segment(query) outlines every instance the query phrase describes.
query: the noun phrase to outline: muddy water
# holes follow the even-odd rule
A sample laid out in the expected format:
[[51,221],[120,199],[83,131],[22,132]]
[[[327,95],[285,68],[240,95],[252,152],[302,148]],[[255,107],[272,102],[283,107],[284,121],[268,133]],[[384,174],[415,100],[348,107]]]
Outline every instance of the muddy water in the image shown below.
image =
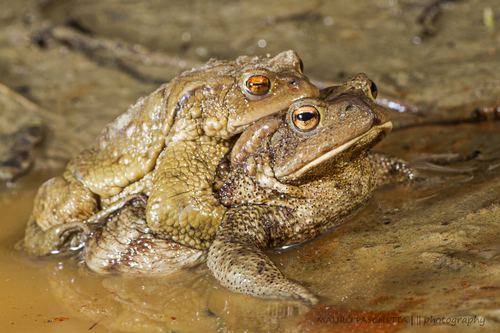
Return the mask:
[[[58,257],[36,261],[27,257],[20,247],[20,242],[24,234],[24,226],[31,212],[35,189],[47,175],[27,177],[12,189],[5,189],[0,195],[0,211],[4,212],[0,220],[1,241],[0,258],[0,288],[2,297],[0,323],[1,332],[79,332],[91,329],[95,332],[160,332],[173,330],[177,332],[256,331],[273,331],[277,329],[292,332],[303,331],[310,307],[296,301],[266,301],[230,293],[219,286],[209,274],[205,265],[165,278],[134,279],[115,276],[99,276],[89,271],[81,261],[79,253],[69,257]],[[331,275],[321,271],[331,264],[328,258],[338,246],[338,239],[345,231],[337,230],[317,240],[292,249],[269,250],[267,254],[290,276],[311,286],[325,304],[334,304],[340,301],[345,308],[359,308],[359,298],[376,298],[375,294],[363,289],[354,291],[358,297],[339,296],[330,285],[332,281]],[[312,274],[302,263],[324,266],[315,268],[317,274]],[[373,212],[373,204],[357,216],[356,220]],[[391,203],[396,205],[412,199],[408,194]],[[378,199],[378,205],[389,205],[384,200]],[[312,316],[328,317],[329,313]],[[376,312],[383,316],[391,313],[387,312]],[[344,286],[346,281],[338,280]],[[313,322],[312,329],[317,330]]]
[[[32,189],[19,191],[15,190],[9,190],[0,194],[0,209],[2,213],[0,219],[1,242],[0,249],[0,288],[1,292],[0,331],[5,332],[13,332],[54,331],[48,322],[64,318],[70,315],[56,300],[53,295],[45,268],[45,263],[34,262],[27,259],[23,253],[15,250],[15,245],[23,238],[25,222],[30,213],[33,198],[36,192]],[[59,322],[60,330],[78,331],[85,327],[77,322]],[[40,181],[32,180],[35,184]]]
[[[0,309],[0,332],[77,332],[85,330],[91,325],[84,321],[67,320],[74,315],[55,297],[51,284],[55,283],[47,267],[62,267],[58,260],[47,262],[29,260],[23,251],[15,250],[24,236],[24,228],[32,207],[32,202],[36,192],[36,187],[46,178],[51,176],[44,174],[37,176],[31,176],[20,182],[16,183],[14,187],[7,189],[4,185],[0,192],[0,245],[0,292],[1,296]],[[96,328],[95,332],[106,332],[108,331]]]
[[[82,264],[78,253],[72,257],[54,258],[41,262],[30,260],[14,247],[22,237],[25,224],[30,212],[36,187],[50,175],[28,176],[0,194],[1,228],[0,276],[2,332],[77,332],[91,329],[95,332],[231,332],[235,331],[262,332],[279,330],[289,332],[327,332],[334,328],[339,331],[372,332],[378,329],[374,324],[336,324],[324,320],[381,318],[391,322],[378,332],[389,332],[397,328],[407,332],[443,332],[469,329],[467,324],[452,324],[459,318],[474,318],[476,331],[490,331],[496,328],[497,317],[496,310],[500,305],[500,243],[498,239],[500,214],[500,152],[496,133],[500,130],[499,122],[413,128],[393,133],[379,146],[383,151],[397,154],[410,160],[419,167],[419,178],[414,184],[380,189],[366,207],[354,218],[341,227],[320,238],[292,249],[271,250],[267,253],[286,275],[305,284],[320,297],[321,304],[312,309],[298,301],[269,301],[233,294],[221,288],[208,272],[204,264],[169,278],[128,279],[117,276],[99,276],[91,272]],[[417,321],[433,317],[446,318],[450,323],[428,326],[417,325]],[[469,141],[458,138],[476,132],[476,139]],[[466,154],[479,146],[483,154]],[[449,154],[444,147],[455,147],[455,154]],[[444,143],[443,148],[432,144],[437,140]]]

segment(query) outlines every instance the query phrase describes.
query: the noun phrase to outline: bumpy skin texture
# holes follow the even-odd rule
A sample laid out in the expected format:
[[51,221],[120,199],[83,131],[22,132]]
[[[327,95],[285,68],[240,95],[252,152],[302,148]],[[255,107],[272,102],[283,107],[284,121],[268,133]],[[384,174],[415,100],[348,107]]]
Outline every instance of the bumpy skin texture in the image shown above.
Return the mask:
[[[369,200],[378,184],[387,184],[391,177],[397,181],[411,178],[410,169],[405,162],[382,154],[368,151],[390,131],[392,126],[384,108],[375,104],[371,82],[364,74],[358,74],[340,87],[332,87],[322,90],[319,98],[303,98],[292,103],[288,110],[270,115],[252,124],[235,140],[204,136],[191,140],[180,140],[162,150],[153,170],[115,196],[99,200],[109,206],[90,218],[95,221],[106,220],[105,225],[97,230],[85,246],[85,261],[90,268],[99,273],[115,272],[140,275],[163,274],[181,267],[193,265],[204,259],[205,251],[180,245],[171,240],[175,236],[186,235],[203,246],[209,246],[207,265],[220,283],[232,291],[264,298],[288,298],[301,299],[313,304],[318,302],[316,296],[299,284],[288,279],[262,251],[263,248],[297,244],[311,239],[340,224],[355,213]],[[147,219],[147,206],[139,201],[126,202],[137,193],[149,194],[155,188],[157,178],[175,186],[161,189],[169,205],[157,208],[172,214],[181,225],[189,224],[189,231],[175,234],[176,226],[168,237],[155,232]],[[80,222],[56,224],[44,232],[32,217],[26,237],[36,239],[42,251],[56,244],[61,249],[83,244]],[[198,210],[195,216],[219,218],[216,240],[204,239],[196,220],[191,220],[189,214],[196,202]],[[295,127],[297,119],[309,125],[311,117],[297,118],[295,112],[304,108],[317,110],[317,124],[306,130]],[[149,207],[152,199],[141,194]],[[402,177],[397,173],[398,169],[403,171]],[[46,234],[55,234],[47,239]],[[185,197],[178,193],[189,193]],[[189,164],[187,158],[194,158]]]
[[178,244],[152,233],[147,224],[145,211],[146,203],[140,199],[133,201],[122,209],[112,214],[105,225],[96,231],[85,245],[84,252],[84,258],[88,267],[94,271],[102,274],[113,273],[121,273],[145,276],[149,275],[168,274],[175,272],[179,269],[194,266],[205,259],[205,252]]
[[[295,244],[311,239],[340,224],[359,210],[372,196],[377,186],[377,172],[368,156],[368,150],[381,140],[392,128],[385,109],[377,105],[370,89],[371,83],[364,74],[359,74],[340,87],[335,87],[322,91],[320,99],[305,98],[292,104],[288,111],[269,116],[248,128],[240,137],[229,157],[223,160],[218,169],[214,190],[221,203],[230,208],[224,216],[222,225],[215,240],[209,250],[208,267],[223,286],[233,291],[265,298],[291,298],[302,299],[314,304],[319,300],[305,288],[286,278],[260,249]],[[311,129],[301,130],[294,125],[294,112],[312,107],[319,111],[318,124]]]
[[417,173],[414,167],[407,161],[392,155],[374,151],[370,151],[368,156],[373,167],[377,170],[378,177],[378,187],[395,184],[393,183],[407,184],[416,178]]
[[[183,244],[202,249],[206,249],[215,236],[220,220],[226,209],[211,196],[211,186],[218,161],[229,151],[232,137],[241,132],[254,121],[285,108],[293,101],[306,96],[317,96],[319,92],[302,74],[301,61],[293,51],[286,51],[273,58],[253,57],[241,57],[234,61],[222,61],[213,59],[200,69],[186,72],[146,97],[140,99],[126,112],[105,128],[92,147],[82,152],[69,163],[65,174],[42,185],[35,200],[33,215],[36,224],[28,223],[26,235],[34,234],[30,228],[36,228],[37,238],[24,237],[27,250],[31,255],[42,255],[59,250],[62,237],[75,232],[75,222],[83,225],[103,208],[132,194],[145,194],[149,197],[146,213],[146,219],[152,231]],[[259,85],[261,77],[268,79],[264,86]],[[57,228],[59,232],[52,232],[50,228]]]

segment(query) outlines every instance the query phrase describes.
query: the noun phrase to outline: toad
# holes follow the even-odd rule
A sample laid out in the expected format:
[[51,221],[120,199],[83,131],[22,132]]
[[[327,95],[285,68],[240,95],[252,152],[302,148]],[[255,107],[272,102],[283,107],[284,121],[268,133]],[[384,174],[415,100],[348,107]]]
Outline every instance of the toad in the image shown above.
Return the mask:
[[178,244],[148,230],[146,207],[147,198],[136,200],[111,218],[108,223],[92,237],[85,250],[85,261],[90,268],[101,273],[116,272],[147,275],[161,273],[185,265],[189,266],[203,260],[206,254],[208,267],[220,284],[232,291],[263,298],[281,298],[300,299],[316,305],[318,298],[303,286],[286,278],[262,250],[266,248],[280,247],[298,244],[312,239],[339,225],[359,211],[372,196],[377,187],[392,180],[412,179],[411,168],[395,157],[369,151],[389,133],[392,126],[385,108],[376,104],[377,86],[362,73],[351,78],[343,85],[322,90],[319,98],[303,98],[292,103],[288,109],[265,117],[248,127],[239,137],[230,151],[219,160],[212,187],[213,196],[224,209],[217,235],[209,248],[208,253]]
[[151,231],[184,245],[199,249],[206,249],[214,239],[226,209],[212,194],[212,185],[217,165],[233,144],[231,138],[259,119],[287,107],[291,102],[300,98],[318,96],[318,90],[302,73],[302,62],[294,51],[286,51],[274,57],[240,57],[235,61],[224,61],[213,59],[199,69],[186,72],[164,85],[148,96],[140,99],[123,114],[105,128],[93,145],[70,161],[63,176],[51,179],[41,186],[35,199],[33,212],[26,229],[25,244],[28,253],[33,256],[65,252],[82,247],[91,232],[102,223],[103,219],[139,195],[147,195],[146,221]]
[[272,261],[263,253],[261,249],[295,245],[314,238],[339,225],[359,211],[372,196],[378,184],[378,173],[383,180],[391,173],[392,163],[400,163],[398,159],[379,163],[386,155],[368,153],[370,149],[386,136],[392,128],[386,109],[376,103],[377,87],[363,73],[351,78],[343,85],[322,90],[320,98],[305,98],[291,104],[287,111],[269,116],[257,122],[246,130],[235,144],[228,159],[219,165],[214,191],[219,201],[228,208],[216,238],[209,250],[207,263],[209,268],[221,285],[235,292],[268,298],[286,298],[303,299],[315,305],[319,300],[303,286],[286,278]]

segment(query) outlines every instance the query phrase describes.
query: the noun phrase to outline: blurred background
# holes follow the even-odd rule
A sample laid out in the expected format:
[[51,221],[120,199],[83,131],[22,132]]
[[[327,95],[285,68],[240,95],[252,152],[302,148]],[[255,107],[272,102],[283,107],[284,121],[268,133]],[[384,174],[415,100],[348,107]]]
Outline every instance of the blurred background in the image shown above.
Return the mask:
[[[68,138],[56,130],[47,132],[44,142],[45,156],[40,156],[34,166],[44,169],[62,165],[74,152],[88,145],[100,132],[103,126],[120,114],[139,97],[147,94],[183,71],[198,66],[211,58],[234,59],[240,55],[275,55],[284,50],[292,49],[298,52],[305,65],[305,73],[315,82],[323,86],[342,82],[353,74],[364,72],[376,83],[383,97],[388,97],[400,112],[395,115],[396,128],[417,123],[470,120],[497,117],[500,98],[498,17],[500,4],[494,0],[467,0],[453,1],[431,0],[319,1],[174,1],[90,0],[16,1],[4,0],[0,6],[0,82],[14,92],[39,106],[64,123]],[[27,120],[23,117],[12,117],[0,124],[0,135],[19,130]],[[8,118],[3,111],[2,119]]]

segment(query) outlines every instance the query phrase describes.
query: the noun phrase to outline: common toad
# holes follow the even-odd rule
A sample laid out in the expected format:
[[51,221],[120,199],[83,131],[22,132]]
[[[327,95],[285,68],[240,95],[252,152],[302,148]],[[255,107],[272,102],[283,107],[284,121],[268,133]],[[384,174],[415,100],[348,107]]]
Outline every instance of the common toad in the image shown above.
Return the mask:
[[358,211],[372,196],[377,186],[377,174],[387,175],[387,168],[374,168],[382,165],[369,161],[378,159],[379,155],[368,155],[369,150],[388,134],[392,128],[386,109],[376,104],[376,86],[363,73],[351,78],[342,86],[328,88],[322,91],[320,98],[305,98],[291,104],[287,111],[271,115],[257,122],[246,130],[237,141],[228,159],[220,164],[214,190],[219,201],[228,208],[216,238],[209,250],[207,263],[209,268],[221,285],[235,292],[267,298],[296,298],[306,300],[313,304],[317,303],[317,298],[304,287],[286,278],[272,261],[262,252],[263,248],[280,247],[302,243],[324,233],[340,224]]
[[93,229],[99,226],[106,216],[140,194],[148,196],[146,215],[147,224],[152,231],[178,243],[199,249],[206,249],[214,239],[223,215],[227,209],[214,198],[211,187],[219,160],[228,152],[232,144],[231,138],[259,119],[285,108],[293,101],[303,97],[316,97],[319,91],[302,73],[302,62],[294,51],[286,51],[274,57],[240,57],[235,61],[224,61],[213,59],[199,69],[186,72],[164,85],[148,96],[140,99],[112,123],[106,127],[93,145],[70,161],[63,176],[51,179],[41,186],[36,196],[32,215],[26,229],[25,244],[28,253],[33,256],[68,251],[82,246]]

